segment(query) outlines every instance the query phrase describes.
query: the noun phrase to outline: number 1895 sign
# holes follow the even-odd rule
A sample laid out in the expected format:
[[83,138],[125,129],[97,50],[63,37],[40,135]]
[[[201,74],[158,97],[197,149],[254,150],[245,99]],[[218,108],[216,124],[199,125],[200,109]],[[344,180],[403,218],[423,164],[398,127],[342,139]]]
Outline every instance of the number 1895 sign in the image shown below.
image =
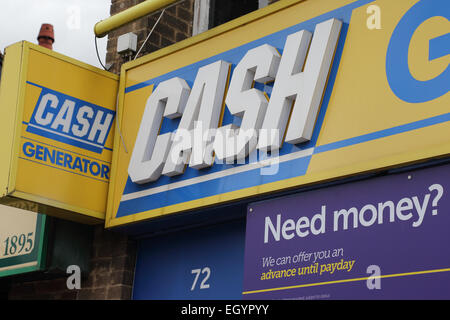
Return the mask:
[[8,206],[0,205],[0,277],[26,272],[40,270],[45,262],[43,258],[45,223],[45,216],[29,210],[36,210],[38,205],[28,205],[22,202],[18,202],[13,206],[18,206],[18,208]]

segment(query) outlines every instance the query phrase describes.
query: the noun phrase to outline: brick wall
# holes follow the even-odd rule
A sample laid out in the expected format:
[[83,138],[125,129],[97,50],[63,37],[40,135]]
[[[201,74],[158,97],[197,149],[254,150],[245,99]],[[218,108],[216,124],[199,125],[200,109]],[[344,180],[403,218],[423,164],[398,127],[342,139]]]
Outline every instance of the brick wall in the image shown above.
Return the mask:
[[112,299],[119,300],[131,298],[135,260],[136,256],[136,244],[124,235],[105,230],[103,225],[95,226],[91,258],[91,270],[88,275],[82,275],[81,285],[81,289],[77,290],[71,290],[67,289],[66,281],[68,275],[61,275],[60,277],[46,280],[23,281],[23,280],[18,281],[13,278],[9,279],[9,291],[8,298],[12,300],[32,299],[45,300],[49,299],[64,300],[99,300]]
[[[192,36],[192,30],[194,14],[194,4],[195,0],[185,0],[174,6],[166,9],[162,18],[156,27],[139,55],[139,57],[178,42]],[[108,36],[106,64],[113,64],[110,71],[116,73],[120,73],[120,65],[130,60],[129,56],[124,58],[116,53],[117,39],[120,35],[130,32],[134,32],[138,37],[138,41],[137,48],[140,48],[160,15],[160,11],[152,15],[143,17],[136,21],[123,26],[120,28],[109,33]],[[110,14],[113,15],[141,2],[145,0],[112,0]],[[269,4],[279,1],[280,0],[269,0]]]
[[[140,53],[139,57],[180,41],[192,35],[192,27],[194,4],[194,0],[184,0],[184,1],[165,10],[164,14]],[[128,61],[129,57],[123,58],[116,53],[117,39],[120,35],[130,32],[137,34],[138,38],[137,49],[141,47],[149,33],[159,17],[160,12],[144,17],[137,20],[109,33],[108,38],[106,63],[113,63],[111,72],[119,73],[121,64]],[[144,0],[112,0],[110,14],[113,15],[143,1]]]
[[127,236],[109,231],[103,229],[103,226],[98,226],[95,230],[92,252],[92,269],[88,278],[82,281],[81,288],[77,295],[77,299],[130,299],[132,290],[134,267],[136,256],[136,245],[134,241],[129,240]]

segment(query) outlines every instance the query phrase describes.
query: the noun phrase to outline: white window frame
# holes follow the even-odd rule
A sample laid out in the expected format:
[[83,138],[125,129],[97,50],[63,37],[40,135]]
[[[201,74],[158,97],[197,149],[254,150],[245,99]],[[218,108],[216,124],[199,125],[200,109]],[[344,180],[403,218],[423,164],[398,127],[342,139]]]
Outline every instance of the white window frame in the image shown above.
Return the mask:
[[[209,28],[209,20],[210,4],[210,0],[195,0],[194,7],[193,31],[193,36],[199,34],[208,30]],[[258,8],[260,9],[268,5],[269,0],[258,0]]]

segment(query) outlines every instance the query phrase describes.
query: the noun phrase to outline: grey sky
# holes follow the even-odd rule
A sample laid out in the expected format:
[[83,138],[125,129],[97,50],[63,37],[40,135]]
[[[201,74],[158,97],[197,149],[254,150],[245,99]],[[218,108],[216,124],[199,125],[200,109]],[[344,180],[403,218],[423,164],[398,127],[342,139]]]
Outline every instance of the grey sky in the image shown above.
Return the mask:
[[[55,42],[53,46],[53,50],[79,60],[101,68],[96,55],[94,41],[94,35],[93,28],[96,22],[109,17],[111,0],[1,0],[0,17],[0,50],[4,52],[5,47],[22,40],[26,40],[30,42],[37,43],[37,36],[42,23],[48,23],[53,24],[55,33]],[[103,63],[105,61],[107,37],[98,39],[99,53]]]

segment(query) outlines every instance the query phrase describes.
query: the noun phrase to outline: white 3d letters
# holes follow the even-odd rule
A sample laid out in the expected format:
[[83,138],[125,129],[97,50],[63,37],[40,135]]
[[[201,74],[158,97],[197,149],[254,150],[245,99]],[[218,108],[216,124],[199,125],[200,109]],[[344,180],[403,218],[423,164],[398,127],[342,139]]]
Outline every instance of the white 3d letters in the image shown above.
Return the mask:
[[[175,176],[183,173],[185,166],[189,161],[193,147],[192,139],[195,126],[201,127],[201,132],[210,129],[217,128],[223,104],[223,98],[230,64],[224,61],[218,61],[199,69],[190,95],[184,112],[177,130],[173,137],[172,147],[162,173],[168,176]],[[197,142],[201,143],[200,148],[194,148],[193,160],[190,166],[199,169],[212,165],[212,157],[205,154],[205,148],[202,140]]]
[[158,135],[163,117],[174,118],[182,114],[184,108],[189,94],[189,87],[184,79],[177,78],[173,78],[159,84],[159,85],[150,96],[147,101],[128,169],[129,175],[133,182],[142,184],[148,182],[157,180],[160,176],[171,144],[171,133],[167,133],[162,135]]
[[262,124],[268,103],[268,97],[261,91],[253,88],[253,82],[265,83],[274,80],[280,60],[280,55],[274,47],[265,44],[256,48],[249,50],[236,67],[233,74],[226,99],[226,104],[231,114],[242,118],[241,126],[238,130],[232,125],[223,126],[219,129],[220,133],[216,138],[214,145],[214,149],[217,157],[221,160],[225,159],[228,162],[247,157],[249,153],[253,151],[257,142],[258,132]]
[[[233,163],[237,160],[245,160],[257,148],[263,152],[270,151],[277,153],[284,141],[293,144],[303,143],[311,139],[329,74],[342,25],[342,21],[332,19],[316,24],[314,35],[304,29],[286,37],[282,57],[275,47],[266,44],[250,49],[237,64],[233,72],[226,98],[224,98],[231,64],[222,59],[199,68],[191,91],[185,80],[177,77],[161,82],[148,98],[128,169],[132,182],[141,184],[157,180],[162,174],[170,177],[182,174],[188,164],[191,168],[200,169],[212,166],[216,157],[219,162]],[[176,131],[158,134],[164,117],[172,119],[181,117]],[[231,115],[242,120],[218,128],[223,111],[224,100]],[[56,103],[52,96],[46,96],[45,104],[38,110],[37,117],[43,123],[49,122],[51,115],[47,114],[45,119],[43,109],[48,101],[53,108]],[[263,84],[275,80],[270,98],[263,92],[253,87],[256,81]],[[62,114],[59,125],[64,125],[64,118]],[[93,117],[85,112],[82,116]],[[83,129],[76,127],[77,132]],[[68,113],[71,106],[67,106]]]
[[275,129],[279,130],[278,140],[273,140],[259,141],[258,148],[262,150],[280,149],[290,115],[289,127],[286,134],[286,142],[295,144],[310,140],[321,101],[340,31],[342,23],[335,19],[330,19],[317,25],[308,51],[311,35],[308,31],[303,30],[288,36],[272,93],[262,128],[266,130]]

